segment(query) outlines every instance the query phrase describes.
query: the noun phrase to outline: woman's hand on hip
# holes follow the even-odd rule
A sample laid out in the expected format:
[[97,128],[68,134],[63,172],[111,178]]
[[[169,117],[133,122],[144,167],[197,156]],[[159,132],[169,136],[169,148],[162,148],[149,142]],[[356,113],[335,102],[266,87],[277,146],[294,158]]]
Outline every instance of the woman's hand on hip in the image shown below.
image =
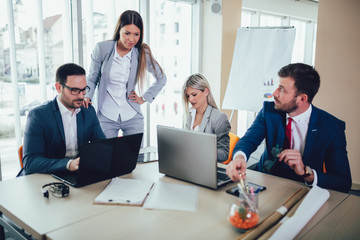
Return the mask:
[[144,103],[143,99],[137,95],[138,94],[134,91],[132,91],[129,96],[130,101],[133,102],[140,104],[140,105]]

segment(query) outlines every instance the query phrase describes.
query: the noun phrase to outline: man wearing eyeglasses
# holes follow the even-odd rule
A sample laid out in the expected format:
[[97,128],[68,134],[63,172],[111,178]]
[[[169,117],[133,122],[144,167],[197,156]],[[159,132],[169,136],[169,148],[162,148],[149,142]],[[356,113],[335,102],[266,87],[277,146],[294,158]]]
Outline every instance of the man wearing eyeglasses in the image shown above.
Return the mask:
[[312,105],[312,101],[320,86],[320,76],[314,68],[308,65],[300,63],[294,63],[283,67],[279,72],[280,84],[273,94],[274,102],[265,102],[262,109],[257,116],[253,124],[235,146],[233,160],[227,167],[227,173],[232,180],[238,180],[245,177],[246,161],[250,155],[265,138],[266,145],[265,150],[256,168],[259,171],[303,182],[312,185],[344,192],[348,192],[351,187],[351,174],[347,155],[345,131],[345,123],[326,112]]
[[74,171],[78,170],[80,158],[78,156],[78,147],[84,143],[93,140],[106,138],[100,126],[94,107],[83,108],[83,100],[85,95],[90,89],[87,85],[86,80],[85,71],[82,67],[72,63],[61,65],[57,70],[55,87],[58,94],[54,100],[47,102],[40,106],[30,111],[27,120],[24,136],[23,159],[24,167],[18,176],[36,173],[51,173],[63,171]]

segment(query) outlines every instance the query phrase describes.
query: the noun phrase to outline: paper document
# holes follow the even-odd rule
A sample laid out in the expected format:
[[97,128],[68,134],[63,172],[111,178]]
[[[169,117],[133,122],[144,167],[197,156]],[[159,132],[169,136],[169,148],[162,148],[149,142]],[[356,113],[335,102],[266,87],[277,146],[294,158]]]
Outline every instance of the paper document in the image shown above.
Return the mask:
[[156,182],[154,186],[145,203],[143,207],[146,209],[157,209],[174,210],[193,211],[197,211],[198,207],[198,187],[196,186],[185,185],[169,183],[161,182]]
[[297,209],[293,216],[287,219],[283,223],[277,230],[269,239],[280,240],[290,239],[294,239],[301,230],[310,220],[317,212],[321,207],[328,199],[330,195],[328,190],[321,188],[317,186],[313,186],[300,205]]
[[94,203],[97,204],[114,204],[129,205],[133,205],[142,206],[145,200],[153,185],[153,182],[135,179],[112,178],[112,180],[106,187],[97,197]]

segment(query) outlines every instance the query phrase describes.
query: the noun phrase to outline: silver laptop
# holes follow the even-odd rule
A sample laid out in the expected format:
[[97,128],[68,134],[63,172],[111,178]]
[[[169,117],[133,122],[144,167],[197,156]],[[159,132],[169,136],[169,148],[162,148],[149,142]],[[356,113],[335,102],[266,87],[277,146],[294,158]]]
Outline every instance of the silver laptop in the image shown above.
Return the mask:
[[157,125],[158,156],[159,160],[159,171],[165,175],[187,181],[214,189],[231,181],[231,180],[226,174],[224,169],[217,167],[217,142],[216,135],[200,132]]

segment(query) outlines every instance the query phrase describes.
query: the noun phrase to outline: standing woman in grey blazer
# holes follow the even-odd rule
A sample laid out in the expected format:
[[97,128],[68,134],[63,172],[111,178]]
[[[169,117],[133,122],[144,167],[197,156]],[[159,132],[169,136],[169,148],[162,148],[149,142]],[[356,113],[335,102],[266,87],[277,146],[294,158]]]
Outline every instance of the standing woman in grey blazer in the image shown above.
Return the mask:
[[[166,77],[161,67],[151,54],[150,48],[147,44],[143,43],[143,22],[139,12],[128,10],[121,14],[116,26],[113,38],[114,39],[97,43],[92,53],[90,69],[87,78],[87,83],[90,88],[90,90],[84,99],[84,106],[88,107],[94,94],[95,88],[98,87],[97,115],[103,131],[107,138],[117,137],[120,128],[124,135],[128,135],[144,132],[144,118],[139,106],[146,102],[152,102],[164,86],[166,82]],[[146,73],[146,70],[152,74],[156,80],[144,93],[139,95],[134,91],[137,85],[141,94]]]
[[[228,160],[230,138],[229,135],[231,128],[230,124],[226,115],[220,111],[219,111],[214,99],[208,82],[204,76],[200,74],[193,74],[188,78],[183,87],[183,100],[186,114],[185,127],[186,129],[209,133],[216,134],[217,138],[217,160],[221,162]],[[189,102],[193,106],[189,110]]]

